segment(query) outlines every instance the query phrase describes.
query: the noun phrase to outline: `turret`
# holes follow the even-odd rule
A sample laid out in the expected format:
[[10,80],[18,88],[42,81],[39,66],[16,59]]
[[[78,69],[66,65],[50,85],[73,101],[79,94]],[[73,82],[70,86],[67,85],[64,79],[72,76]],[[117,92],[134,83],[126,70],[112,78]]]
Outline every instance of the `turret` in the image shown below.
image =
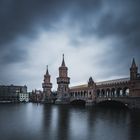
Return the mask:
[[136,65],[134,57],[132,63],[130,70],[130,80],[136,80],[137,78],[138,71],[138,67]]
[[88,87],[93,87],[94,83],[95,84],[92,78],[93,77],[90,77],[88,83]]
[[61,66],[59,68],[59,77],[67,77],[67,73],[68,69],[65,65],[64,55],[63,53],[63,57]]
[[48,69],[48,65],[46,69],[46,74],[44,76],[44,83],[43,81],[42,86],[45,100],[48,96],[49,98],[51,93],[52,83],[50,81],[50,77]]
[[68,76],[68,69],[65,64],[64,55],[63,53],[63,57],[61,66],[59,68],[59,77],[57,79],[58,88],[57,91],[59,97],[67,97],[69,92],[69,88],[70,78]]

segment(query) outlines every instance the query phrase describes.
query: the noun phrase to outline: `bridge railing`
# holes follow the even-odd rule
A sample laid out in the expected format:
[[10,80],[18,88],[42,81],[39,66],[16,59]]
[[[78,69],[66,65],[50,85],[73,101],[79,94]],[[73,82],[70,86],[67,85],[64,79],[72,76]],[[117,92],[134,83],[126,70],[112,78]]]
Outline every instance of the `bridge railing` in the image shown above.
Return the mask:
[[89,98],[85,97],[78,96],[74,97],[70,97],[70,100],[87,100]]
[[119,95],[121,96],[114,95],[116,96],[96,96],[96,98],[125,98],[130,96],[124,95]]
[[126,97],[116,97],[118,98],[114,97],[109,97],[103,98],[105,97],[96,98],[96,100],[124,100],[132,98],[128,96],[124,96]]

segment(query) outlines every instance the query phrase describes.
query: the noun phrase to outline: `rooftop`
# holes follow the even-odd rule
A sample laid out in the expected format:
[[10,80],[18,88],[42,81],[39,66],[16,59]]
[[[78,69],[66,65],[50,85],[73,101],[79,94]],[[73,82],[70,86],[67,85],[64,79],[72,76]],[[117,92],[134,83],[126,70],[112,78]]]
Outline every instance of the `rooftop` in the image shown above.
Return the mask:
[[85,84],[82,84],[84,85],[81,85],[70,87],[70,89],[76,89],[81,88],[85,88],[89,85]]
[[121,79],[117,79],[105,81],[97,82],[96,85],[101,85],[108,84],[112,84],[116,83],[125,82],[130,80],[130,78],[119,78]]
[[[106,81],[96,82],[96,85],[100,85],[113,84],[122,82],[126,82],[130,80],[130,78],[119,78],[121,79],[108,80]],[[70,87],[70,89],[75,89],[84,88],[88,87],[88,84],[85,84],[81,85]]]

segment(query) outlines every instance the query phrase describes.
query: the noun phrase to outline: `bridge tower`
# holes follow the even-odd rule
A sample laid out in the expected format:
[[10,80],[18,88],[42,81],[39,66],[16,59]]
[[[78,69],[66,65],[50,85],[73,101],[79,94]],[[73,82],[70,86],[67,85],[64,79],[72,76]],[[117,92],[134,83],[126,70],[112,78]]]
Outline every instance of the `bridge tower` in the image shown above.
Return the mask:
[[66,100],[69,96],[69,88],[70,78],[68,76],[68,68],[66,67],[64,57],[64,53],[63,56],[61,67],[60,65],[59,70],[59,77],[57,79],[58,88],[57,89],[58,98],[64,100]]
[[48,66],[47,65],[46,74],[44,76],[44,82],[42,84],[43,91],[44,97],[44,101],[48,100],[50,97],[51,93],[52,83],[50,81],[50,77],[51,77],[48,70]]
[[95,94],[96,90],[96,84],[93,79],[94,78],[90,77],[88,83],[88,98],[94,100],[95,100],[95,98],[96,92]]
[[132,63],[130,70],[130,96],[133,97],[140,97],[140,74],[138,72],[138,68],[135,62],[135,61],[134,57]]
[[130,80],[136,80],[137,78],[138,71],[138,67],[136,65],[134,57],[132,63],[130,70]]

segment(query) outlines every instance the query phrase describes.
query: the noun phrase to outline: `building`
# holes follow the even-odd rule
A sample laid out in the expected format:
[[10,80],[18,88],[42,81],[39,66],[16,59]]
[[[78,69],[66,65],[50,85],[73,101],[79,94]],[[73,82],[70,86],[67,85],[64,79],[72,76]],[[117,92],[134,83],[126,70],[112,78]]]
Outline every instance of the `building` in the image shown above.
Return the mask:
[[41,102],[44,100],[44,93],[40,90],[35,90],[37,89],[33,90],[32,91],[30,94],[29,100],[32,102],[38,102],[36,103]]
[[29,93],[19,93],[19,101],[22,102],[29,102]]
[[22,93],[27,93],[27,86],[26,85],[24,86],[8,85],[0,85],[0,101],[5,102],[5,101],[14,102],[19,102],[20,101],[19,98],[19,94]]
[[46,102],[51,102],[50,98],[51,94],[52,83],[50,82],[50,78],[51,78],[48,70],[48,66],[47,65],[46,74],[44,76],[44,80],[42,84],[43,92],[43,101]]
[[58,98],[57,102],[61,102],[62,101],[64,103],[68,101],[69,99],[69,90],[70,78],[68,76],[68,69],[65,64],[64,55],[63,53],[63,57],[61,66],[59,68],[59,77],[57,79],[58,88],[57,89]]
[[[119,79],[115,79],[107,81],[95,82],[92,77],[90,77],[87,84],[74,86],[75,87],[69,87],[70,82],[70,78],[68,76],[68,69],[65,64],[64,55],[63,56],[62,63],[60,67],[59,68],[59,76],[57,79],[58,88],[57,89],[57,98],[56,103],[64,104],[68,103],[68,104],[73,102],[74,101],[84,101],[87,105],[91,105],[105,101],[116,101],[124,103],[125,105],[130,107],[131,108],[136,107],[140,108],[140,75],[138,72],[138,68],[135,62],[135,61],[134,57],[130,68],[130,76]],[[49,88],[48,90],[50,93],[51,88]],[[47,95],[51,97],[50,94],[47,94]],[[48,85],[49,83],[51,81],[48,81]]]

